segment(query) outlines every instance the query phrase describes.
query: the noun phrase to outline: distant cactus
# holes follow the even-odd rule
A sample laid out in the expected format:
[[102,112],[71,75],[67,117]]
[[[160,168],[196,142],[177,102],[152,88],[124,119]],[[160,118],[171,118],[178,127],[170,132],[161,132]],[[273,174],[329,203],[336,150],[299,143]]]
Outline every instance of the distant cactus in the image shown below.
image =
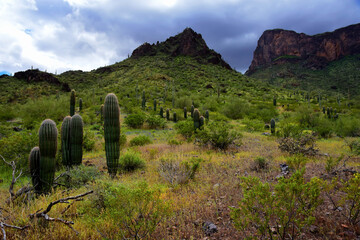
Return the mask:
[[206,120],[209,121],[209,112],[210,111],[206,110],[205,115]]
[[194,109],[195,109],[193,104],[191,107],[191,117],[193,118]]
[[322,107],[322,111],[324,115],[326,111],[325,107]]
[[160,113],[159,114],[161,118],[165,117],[163,115],[163,107],[160,107]]
[[277,100],[275,96],[273,99],[273,105],[276,106],[277,104]]
[[173,120],[176,124],[177,120],[177,116],[176,112],[173,112]]
[[274,134],[275,132],[275,124],[276,126],[275,121],[274,119],[271,119],[270,124],[271,130],[271,134]]
[[104,106],[104,127],[105,143],[106,159],[107,163],[108,171],[111,177],[115,176],[117,172],[119,162],[120,150],[120,111],[119,107],[118,100],[115,94],[111,93],[106,96]]
[[40,160],[39,173],[40,179],[40,183],[39,190],[45,193],[50,191],[52,187],[54,179],[55,171],[55,166],[56,162],[55,157],[57,149],[57,137],[58,133],[55,122],[49,119],[45,119],[42,123],[39,130],[39,138]]
[[184,107],[184,119],[187,119],[187,109],[188,108]]
[[62,162],[64,166],[70,167],[72,164],[71,160],[70,147],[70,126],[71,118],[70,116],[66,116],[63,121],[61,128],[61,144],[62,158]]
[[83,151],[82,153],[83,135],[83,121],[80,115],[76,114],[71,118],[70,125],[70,145],[71,161],[71,165],[79,165],[82,163],[82,159]]
[[204,126],[205,122],[205,120],[204,116],[201,116],[199,120],[199,127],[200,129]]
[[76,93],[74,89],[71,91],[70,102],[70,116],[73,116],[75,113],[75,107],[76,97]]
[[154,107],[154,111],[156,112],[157,104],[157,102],[155,98],[153,103]]
[[79,100],[79,110],[81,113],[83,105],[83,101],[81,97]]
[[194,109],[193,115],[194,127],[195,130],[200,128],[200,113],[198,109]]
[[169,109],[166,109],[166,118],[169,122],[170,118],[170,113]]
[[146,106],[146,102],[145,91],[143,91],[142,96],[142,109],[144,110]]
[[40,151],[39,147],[34,147],[31,151],[29,155],[29,165],[32,184],[34,188],[37,193],[41,192],[40,170]]
[[328,118],[331,118],[331,114],[329,106],[327,109],[327,114]]

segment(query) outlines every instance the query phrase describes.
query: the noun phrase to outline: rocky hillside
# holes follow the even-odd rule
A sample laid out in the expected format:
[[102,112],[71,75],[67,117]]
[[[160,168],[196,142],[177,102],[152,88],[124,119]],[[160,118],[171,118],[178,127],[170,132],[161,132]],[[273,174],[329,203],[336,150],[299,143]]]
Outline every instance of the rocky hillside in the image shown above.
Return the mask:
[[145,56],[154,56],[158,54],[164,54],[169,55],[173,57],[180,56],[189,56],[194,57],[201,63],[210,63],[222,66],[228,69],[231,69],[230,65],[223,60],[220,54],[209,48],[203,38],[201,34],[196,33],[195,31],[190,28],[186,28],[183,32],[175,36],[169,38],[165,41],[160,43],[153,44],[145,43],[134,50],[131,57],[135,58]]
[[272,65],[277,65],[292,62],[300,63],[306,68],[315,70],[324,68],[330,62],[340,59],[345,56],[359,54],[360,52],[360,24],[355,24],[342,28],[338,29],[332,32],[328,32],[312,36],[307,35],[303,33],[299,33],[282,29],[268,30],[264,32],[258,41],[257,47],[254,53],[253,59],[248,71],[247,74],[251,75],[259,69],[268,67]]

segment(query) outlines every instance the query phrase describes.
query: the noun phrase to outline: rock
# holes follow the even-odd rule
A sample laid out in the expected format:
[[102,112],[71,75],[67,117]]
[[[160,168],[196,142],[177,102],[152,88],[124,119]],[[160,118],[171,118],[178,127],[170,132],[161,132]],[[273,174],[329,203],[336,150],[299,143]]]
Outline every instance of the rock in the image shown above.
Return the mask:
[[334,31],[312,36],[287,30],[280,29],[266,30],[259,39],[253,58],[252,62],[246,74],[250,75],[256,71],[259,67],[270,67],[271,65],[298,62],[303,62],[305,67],[312,69],[320,69],[326,66],[329,62],[340,59],[344,56],[358,54],[360,53],[360,39],[359,34],[360,28],[360,24],[354,24]]
[[284,175],[287,175],[289,172],[289,166],[287,164],[283,163],[284,164],[280,164],[281,173]]
[[13,127],[13,131],[18,132],[22,131],[23,129],[19,127],[15,127],[17,126]]
[[218,232],[217,226],[213,223],[209,221],[205,221],[203,224],[203,229],[204,233],[208,236],[210,236],[215,233]]
[[262,135],[267,136],[271,136],[271,134],[267,132],[263,132],[265,133],[262,133]]
[[310,225],[309,230],[311,233],[317,233],[318,231],[318,227],[314,225]]

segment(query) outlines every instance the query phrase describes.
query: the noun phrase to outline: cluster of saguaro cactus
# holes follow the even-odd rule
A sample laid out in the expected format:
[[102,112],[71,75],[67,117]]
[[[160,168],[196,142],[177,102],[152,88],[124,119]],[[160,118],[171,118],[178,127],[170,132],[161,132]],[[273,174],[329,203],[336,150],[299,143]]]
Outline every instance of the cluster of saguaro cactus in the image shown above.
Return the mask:
[[[106,96],[104,106],[104,125],[105,143],[106,159],[107,163],[108,171],[111,177],[115,176],[117,172],[119,162],[120,150],[120,111],[119,107],[118,100],[115,94],[111,93]],[[143,94],[144,97],[144,91]]]
[[82,157],[83,151],[82,153],[83,137],[83,121],[80,115],[76,114],[73,117],[67,116],[64,119],[61,128],[61,140],[62,146],[61,144],[62,153],[63,165],[70,167],[74,165],[80,165],[82,162]]
[[75,110],[76,96],[76,95],[74,88],[71,92],[70,99],[70,116],[73,116],[75,114]]
[[270,124],[271,129],[271,133],[274,134],[275,132],[275,120],[273,119],[271,119]]
[[50,119],[45,119],[42,123],[39,130],[39,147],[34,147],[31,151],[29,157],[29,163],[31,176],[35,191],[38,193],[46,193],[50,191],[52,187],[54,179],[55,171],[55,164],[56,162],[55,157],[57,149],[57,137],[58,133],[55,122]]
[[205,121],[205,120],[204,116],[200,116],[199,123],[199,127],[200,129],[203,125],[204,127]]

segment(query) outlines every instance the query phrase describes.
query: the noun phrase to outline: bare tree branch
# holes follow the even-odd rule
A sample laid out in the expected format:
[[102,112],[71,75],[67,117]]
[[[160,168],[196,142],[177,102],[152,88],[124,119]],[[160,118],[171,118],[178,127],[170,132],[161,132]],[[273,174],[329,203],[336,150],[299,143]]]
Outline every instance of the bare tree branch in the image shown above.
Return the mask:
[[3,236],[3,240],[6,240],[6,234],[5,227],[10,228],[18,229],[19,230],[23,230],[29,227],[28,225],[27,225],[23,227],[16,226],[7,224],[3,222],[0,222],[0,226]]

